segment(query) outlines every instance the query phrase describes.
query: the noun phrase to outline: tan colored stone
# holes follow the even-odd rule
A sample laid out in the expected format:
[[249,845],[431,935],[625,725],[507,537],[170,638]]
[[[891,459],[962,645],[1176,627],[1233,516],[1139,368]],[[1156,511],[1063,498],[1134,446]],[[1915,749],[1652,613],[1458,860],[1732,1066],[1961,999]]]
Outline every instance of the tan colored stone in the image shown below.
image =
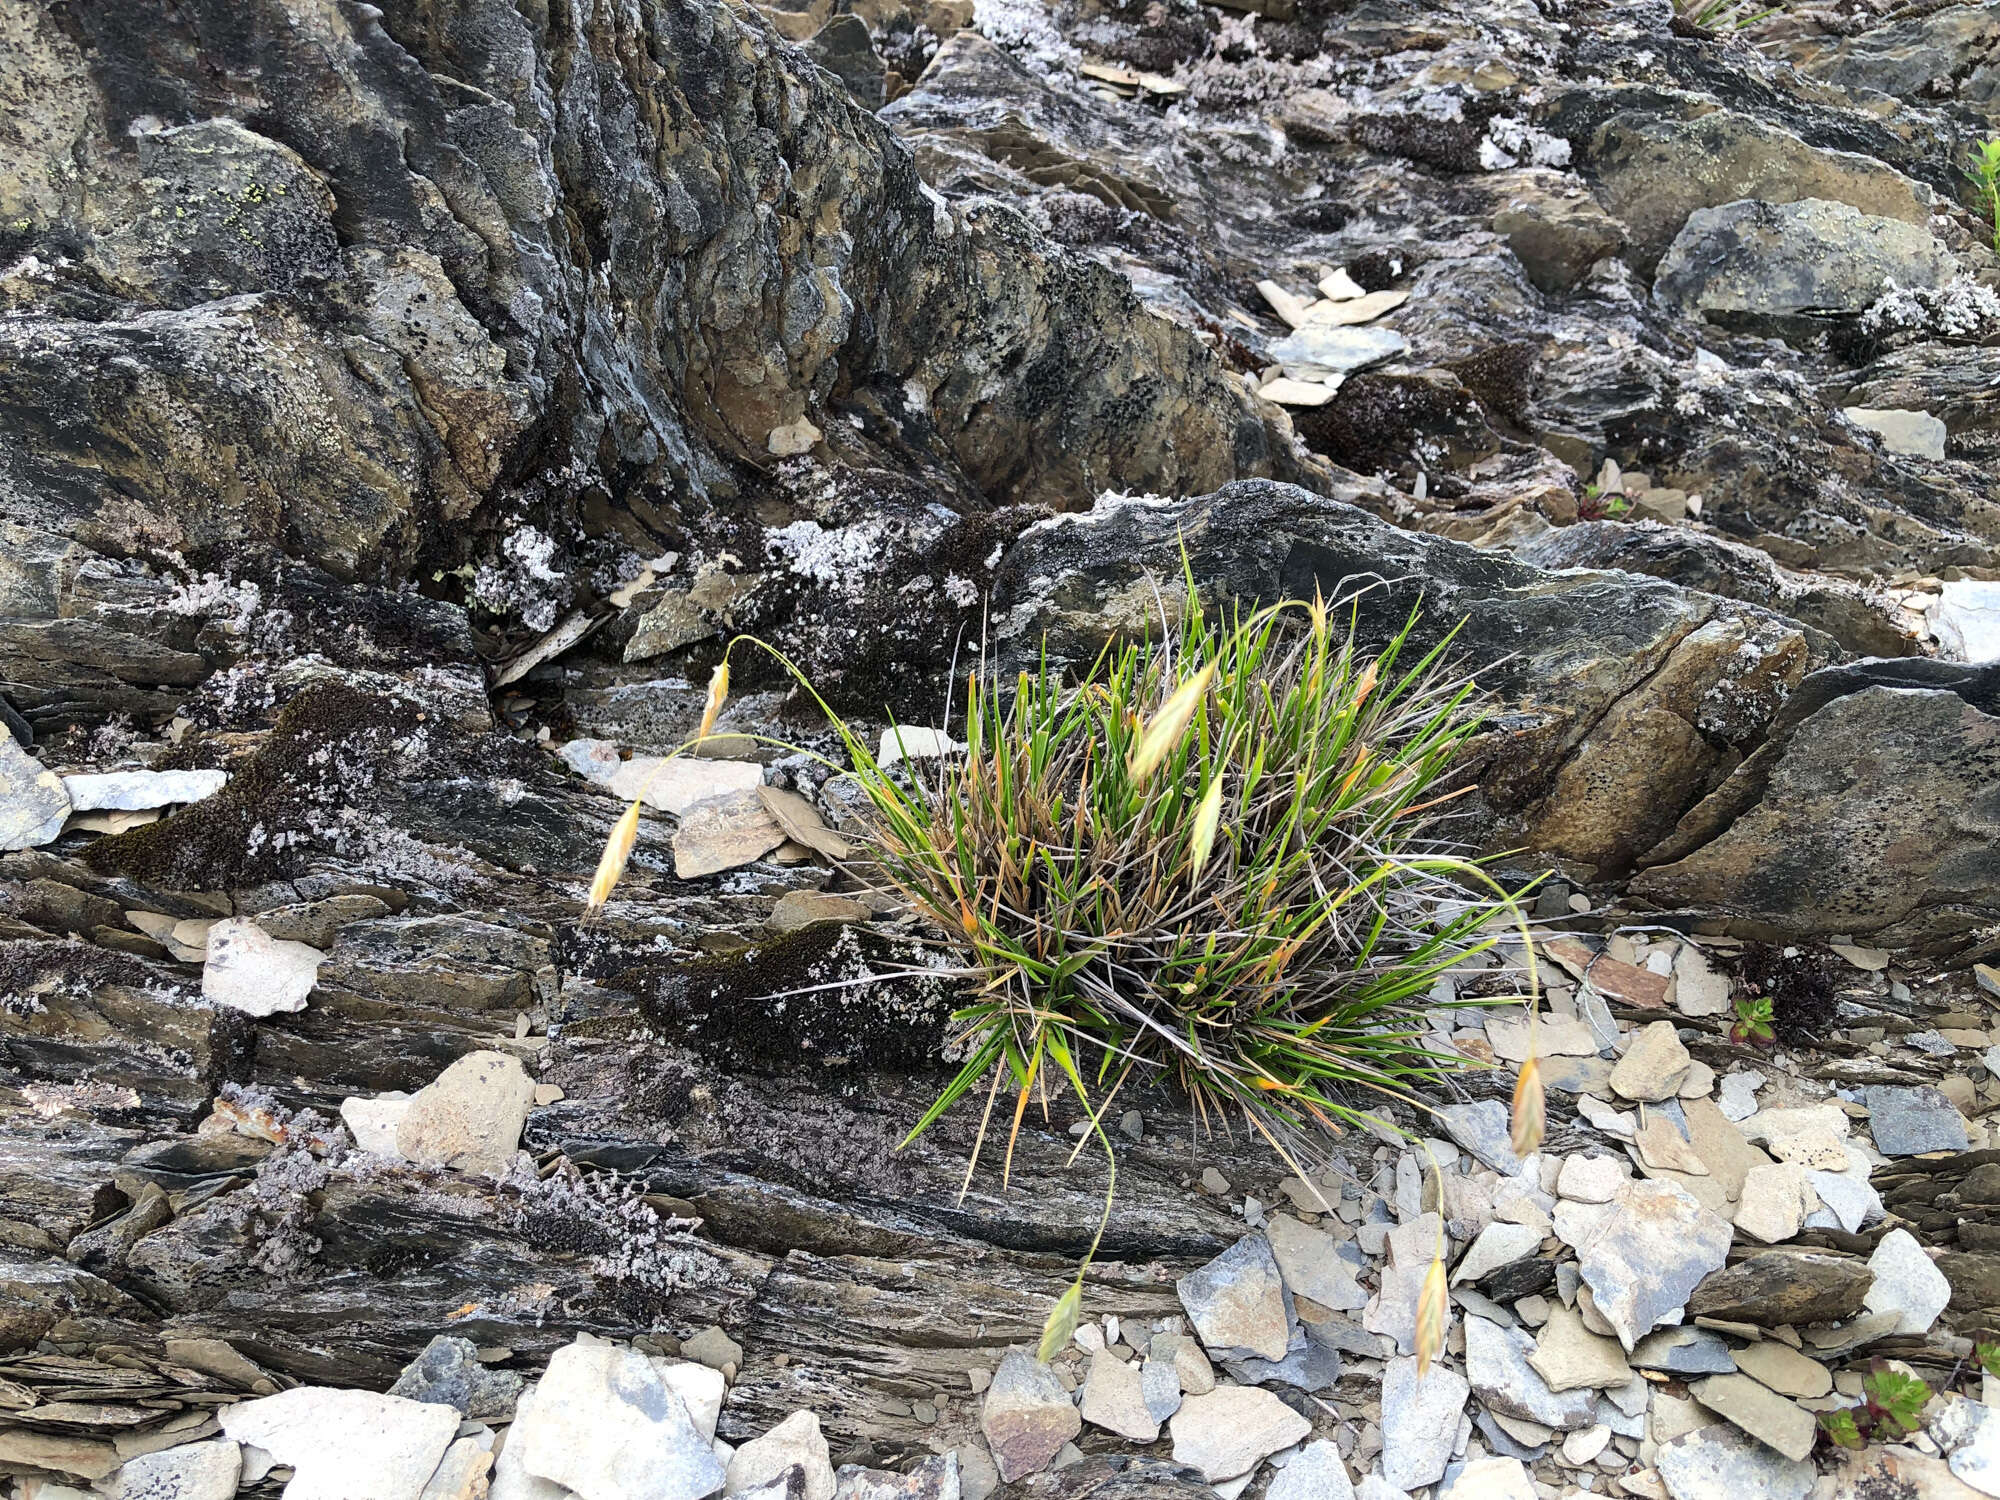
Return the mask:
[[1734,1357],[1740,1371],[1753,1377],[1780,1394],[1793,1398],[1815,1399],[1826,1395],[1832,1390],[1832,1375],[1823,1364],[1773,1339],[1762,1339],[1736,1351]]
[[854,847],[849,841],[827,826],[816,807],[800,794],[783,788],[760,786],[757,793],[766,810],[780,825],[787,837],[832,860],[846,860],[854,854]]
[[489,1175],[504,1173],[511,1164],[529,1111],[533,1105],[534,1083],[516,1057],[495,1051],[478,1051],[456,1060],[438,1079],[412,1097],[396,1126],[396,1148],[408,1161]]
[[1692,1061],[1671,1021],[1658,1021],[1642,1029],[1613,1070],[1610,1085],[1621,1098],[1642,1102],[1655,1102],[1675,1097]]
[[1811,1453],[1818,1428],[1813,1415],[1756,1380],[1742,1374],[1708,1376],[1690,1386],[1695,1398],[1703,1405],[1784,1456],[1802,1462]]
[[1640,1155],[1642,1165],[1651,1176],[1664,1171],[1700,1177],[1711,1175],[1691,1144],[1683,1138],[1675,1125],[1663,1115],[1650,1114],[1634,1135],[1634,1143]]
[[1632,1373],[1617,1339],[1592,1334],[1585,1326],[1579,1312],[1556,1303],[1540,1331],[1534,1352],[1527,1357],[1529,1364],[1555,1392],[1585,1387],[1609,1388],[1626,1386]]
[[873,914],[866,905],[849,897],[814,891],[789,891],[776,902],[766,924],[774,931],[788,933],[823,922],[857,924],[867,922]]
[[756,791],[746,790],[699,802],[688,809],[673,839],[676,876],[685,880],[719,873],[751,863],[776,849],[787,836],[782,826],[766,809]]
[[1782,1162],[1754,1168],[1746,1175],[1735,1217],[1736,1227],[1748,1235],[1767,1244],[1779,1243],[1795,1236],[1800,1230],[1806,1213],[1808,1189],[1803,1168],[1796,1163]]

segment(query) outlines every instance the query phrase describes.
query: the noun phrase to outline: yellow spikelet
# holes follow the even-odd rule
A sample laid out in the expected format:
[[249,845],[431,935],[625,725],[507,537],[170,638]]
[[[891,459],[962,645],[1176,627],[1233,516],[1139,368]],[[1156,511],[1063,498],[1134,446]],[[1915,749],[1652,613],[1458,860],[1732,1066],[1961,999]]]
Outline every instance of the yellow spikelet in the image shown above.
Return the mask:
[[1191,879],[1198,880],[1210,856],[1219,824],[1223,786],[1222,776],[1217,773],[1197,809],[1192,836]]
[[707,739],[728,696],[729,678],[729,666],[725,659],[714,670],[711,677],[697,739]]
[[1423,1282],[1418,1301],[1415,1324],[1415,1352],[1420,1380],[1427,1373],[1431,1363],[1442,1355],[1444,1349],[1448,1308],[1448,1292],[1445,1266],[1441,1255],[1434,1258]]
[[1145,780],[1153,773],[1179,743],[1214,675],[1215,668],[1212,662],[1181,684],[1146,724],[1128,763],[1128,772],[1136,780]]
[[1037,1360],[1045,1366],[1068,1345],[1079,1324],[1082,1280],[1081,1275],[1061,1296],[1046,1320],[1037,1351]]
[[1540,1078],[1538,1058],[1531,1055],[1520,1070],[1512,1099],[1510,1144],[1515,1156],[1524,1159],[1538,1149],[1546,1133],[1546,1104],[1544,1088]]
[[585,908],[585,916],[592,915],[603,907],[622,875],[634,848],[643,804],[641,799],[635,798],[614,827],[609,837],[592,882]]

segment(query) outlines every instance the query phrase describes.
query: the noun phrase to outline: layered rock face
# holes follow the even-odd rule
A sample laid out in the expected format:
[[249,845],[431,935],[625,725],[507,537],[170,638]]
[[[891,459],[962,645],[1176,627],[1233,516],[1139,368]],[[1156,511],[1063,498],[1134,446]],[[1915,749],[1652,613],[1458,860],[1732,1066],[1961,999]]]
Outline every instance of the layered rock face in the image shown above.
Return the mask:
[[562,6],[531,22],[511,6],[192,6],[139,23],[125,5],[48,10],[23,2],[6,9],[15,141],[0,183],[7,260],[0,389],[8,424],[5,682],[17,708],[53,730],[115,710],[156,716],[216,663],[188,580],[288,562],[393,587],[480,560],[492,602],[537,617],[570,574],[667,547],[706,507],[746,508],[763,472],[826,434],[826,452],[919,481],[923,503],[958,511],[1017,501],[1063,504],[1104,484],[1194,492],[1245,474],[1307,475],[1277,419],[1232,384],[1187,329],[1145,316],[1121,280],[1051,248],[1002,204],[947,206],[883,130],[751,16],[721,5]]
[[[1924,651],[1920,617],[1869,591],[1993,560],[1980,337],[2000,325],[1992,259],[1950,168],[1911,140],[1977,132],[1983,94],[1869,115],[1856,68],[1985,55],[1985,31],[1906,22],[1838,43],[1794,26],[1756,52],[1642,6],[1556,17],[1469,5],[1433,18],[1223,17],[1199,5],[970,18],[933,5],[922,41],[895,7],[763,14],[721,5],[304,9],[271,1],[248,9],[189,7],[138,28],[121,6],[7,11],[22,106],[11,115],[0,376],[10,425],[0,679],[26,738],[77,746],[98,727],[261,729],[311,662],[398,681],[462,730],[488,729],[481,669],[562,622],[596,641],[525,676],[519,720],[640,743],[670,736],[727,628],[770,634],[847,708],[922,712],[987,607],[1019,613],[999,560],[1036,511],[1089,509],[1105,491],[1189,495],[1262,474],[1533,562],[1646,571],[1697,592],[1608,585],[1567,617],[1577,641],[1619,640],[1611,618],[1666,598],[1685,631],[1644,636],[1598,687],[1513,666],[1489,679],[1535,722],[1519,775],[1491,774],[1496,824],[1590,879],[1688,859],[1752,804],[1709,802],[1808,671],[1844,657]],[[1253,282],[1302,296],[1328,271],[1386,301],[1383,323],[1300,344]],[[1369,364],[1286,411],[1252,396],[1296,346]],[[1746,886],[1676,881],[1648,888],[1796,931],[1813,920]],[[1909,451],[1841,414],[1863,406],[1942,420],[1944,457]],[[1893,901],[1834,924],[1868,931],[1909,914]],[[1037,567],[1074,570],[1037,539]]]
[[[726,1322],[774,1352],[733,1394],[726,1436],[815,1404],[885,1451],[931,1441],[906,1397],[963,1380],[952,1342],[1034,1340],[1058,1260],[1087,1246],[1100,1201],[1060,1138],[1025,1139],[1014,1196],[957,1196],[974,1118],[898,1154],[955,1003],[910,922],[825,889],[846,804],[815,754],[840,749],[786,667],[739,644],[725,769],[697,760],[680,806],[643,819],[622,899],[588,928],[578,908],[625,797],[622,753],[662,754],[699,722],[708,676],[738,633],[768,640],[872,739],[887,720],[942,727],[973,660],[1073,662],[1184,607],[1183,566],[1212,603],[1352,593],[1367,643],[1417,617],[1490,691],[1466,835],[1637,919],[1797,942],[1839,935],[1955,961],[1980,956],[2000,915],[2000,670],[1935,617],[2000,568],[2000,310],[1991,225],[1964,185],[1963,147],[2000,128],[1995,4],[1709,32],[1659,3],[1075,4],[815,0],[766,12],[721,0],[187,0],[0,0],[0,1356],[50,1340],[122,1391],[128,1349],[225,1338],[287,1376],[379,1385],[445,1324],[533,1359],[581,1328]],[[1175,1311],[1146,1261],[1210,1257],[1243,1231],[1226,1203],[1187,1197],[1185,1153],[1154,1145],[1126,1171],[1096,1307],[1139,1319]],[[498,1179],[375,1159],[413,1095],[470,1053],[531,1061],[504,1101],[524,1151]],[[227,773],[222,789],[85,805],[83,772]],[[272,982],[238,1006],[222,976],[249,952]],[[893,964],[905,981],[863,1008],[840,985]]]

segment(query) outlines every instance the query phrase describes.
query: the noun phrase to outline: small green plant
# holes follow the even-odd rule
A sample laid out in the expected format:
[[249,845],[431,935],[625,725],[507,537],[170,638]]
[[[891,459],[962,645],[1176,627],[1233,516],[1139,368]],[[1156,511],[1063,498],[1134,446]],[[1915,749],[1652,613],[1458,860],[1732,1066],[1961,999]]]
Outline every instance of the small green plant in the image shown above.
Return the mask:
[[2000,1379],[2000,1344],[1982,1342],[1975,1344],[1974,1357],[1983,1373]]
[[[881,768],[858,740],[847,740],[879,824],[875,857],[891,882],[948,937],[978,990],[958,1018],[963,1065],[912,1130],[911,1140],[982,1085],[986,1098],[968,1183],[1003,1088],[1014,1096],[1007,1162],[1027,1108],[1053,1084],[1079,1098],[1115,1175],[1116,1162],[1099,1120],[1127,1080],[1173,1083],[1210,1127],[1239,1115],[1292,1164],[1291,1150],[1462,1064],[1430,1050],[1419,1011],[1436,979],[1495,941],[1487,926],[1515,902],[1448,838],[1444,821],[1462,790],[1460,754],[1477,726],[1472,683],[1446,666],[1447,641],[1419,656],[1409,644],[1416,618],[1372,661],[1324,602],[1283,604],[1215,625],[1205,618],[1190,577],[1183,623],[1159,642],[1115,644],[1075,683],[1044,668],[1004,685],[976,672],[967,684],[964,755],[921,787]],[[1050,1318],[1051,1338],[1075,1320],[1080,1290]]]
[[1584,521],[1614,520],[1623,518],[1631,509],[1631,501],[1621,493],[1605,494],[1595,482],[1585,484],[1583,497],[1578,506],[1578,518]]
[[2000,136],[1973,144],[1971,162],[1966,171],[1975,189],[1981,210],[1992,225],[1992,240],[1996,253],[2000,253]]
[[1732,1042],[1739,1045],[1747,1044],[1762,1047],[1775,1046],[1776,1035],[1773,1023],[1773,1001],[1767,996],[1739,998],[1735,1003],[1736,1019],[1731,1028],[1729,1035]]
[[1875,1359],[1862,1382],[1863,1405],[1822,1413],[1818,1421],[1829,1442],[1837,1447],[1857,1450],[1876,1439],[1898,1441],[1917,1430],[1932,1393],[1928,1384],[1918,1376],[1894,1368],[1881,1359]]

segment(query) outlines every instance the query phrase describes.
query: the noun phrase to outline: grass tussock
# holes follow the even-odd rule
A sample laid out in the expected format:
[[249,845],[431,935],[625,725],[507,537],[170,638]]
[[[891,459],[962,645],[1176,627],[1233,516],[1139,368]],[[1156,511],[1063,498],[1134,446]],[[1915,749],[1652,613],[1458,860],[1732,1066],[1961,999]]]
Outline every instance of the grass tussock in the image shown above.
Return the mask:
[[[1532,1015],[1535,961],[1517,903],[1451,835],[1454,804],[1470,787],[1462,754],[1479,725],[1475,684],[1448,663],[1449,638],[1426,652],[1412,646],[1415,619],[1373,656],[1325,601],[1285,603],[1215,623],[1204,614],[1190,577],[1183,622],[1154,641],[1113,643],[1078,681],[1043,668],[1006,683],[978,670],[966,682],[963,755],[883,766],[856,732],[827,710],[875,812],[868,856],[959,957],[969,1002],[954,1014],[959,1070],[910,1132],[912,1140],[967,1095],[985,1096],[967,1184],[993,1129],[1002,1089],[1012,1092],[1007,1160],[1030,1102],[1066,1088],[1084,1105],[1109,1167],[1101,1240],[1115,1194],[1117,1164],[1101,1119],[1127,1083],[1174,1085],[1209,1129],[1243,1120],[1304,1176],[1292,1153],[1467,1065],[1460,1055],[1432,1050],[1427,1012],[1435,982],[1495,944],[1504,917],[1522,930]],[[1546,1116],[1538,1068],[1531,1059],[1515,1088],[1512,1144],[1524,1156],[1538,1147]],[[588,908],[599,909],[624,871],[632,832],[620,823],[593,884]],[[1065,1342],[1081,1308],[1081,1274],[1049,1317],[1042,1357]],[[709,732],[727,691],[726,665],[718,674],[696,743]]]
[[1163,641],[1112,646],[1078,683],[1043,670],[1004,684],[974,673],[967,685],[964,752],[915,786],[851,743],[880,823],[875,856],[893,884],[950,938],[978,989],[959,1015],[966,1061],[913,1132],[983,1085],[989,1125],[1000,1089],[1012,1090],[1014,1130],[1037,1090],[1071,1089],[1097,1119],[1129,1080],[1175,1084],[1208,1126],[1242,1118],[1284,1152],[1319,1129],[1334,1131],[1464,1063],[1430,1048],[1424,1010],[1436,979],[1494,943],[1493,921],[1514,903],[1448,834],[1465,743],[1477,728],[1474,684],[1446,664],[1447,643],[1417,654],[1408,627],[1378,655],[1367,656],[1325,603],[1274,606],[1220,625],[1205,619],[1191,591],[1184,623]]

